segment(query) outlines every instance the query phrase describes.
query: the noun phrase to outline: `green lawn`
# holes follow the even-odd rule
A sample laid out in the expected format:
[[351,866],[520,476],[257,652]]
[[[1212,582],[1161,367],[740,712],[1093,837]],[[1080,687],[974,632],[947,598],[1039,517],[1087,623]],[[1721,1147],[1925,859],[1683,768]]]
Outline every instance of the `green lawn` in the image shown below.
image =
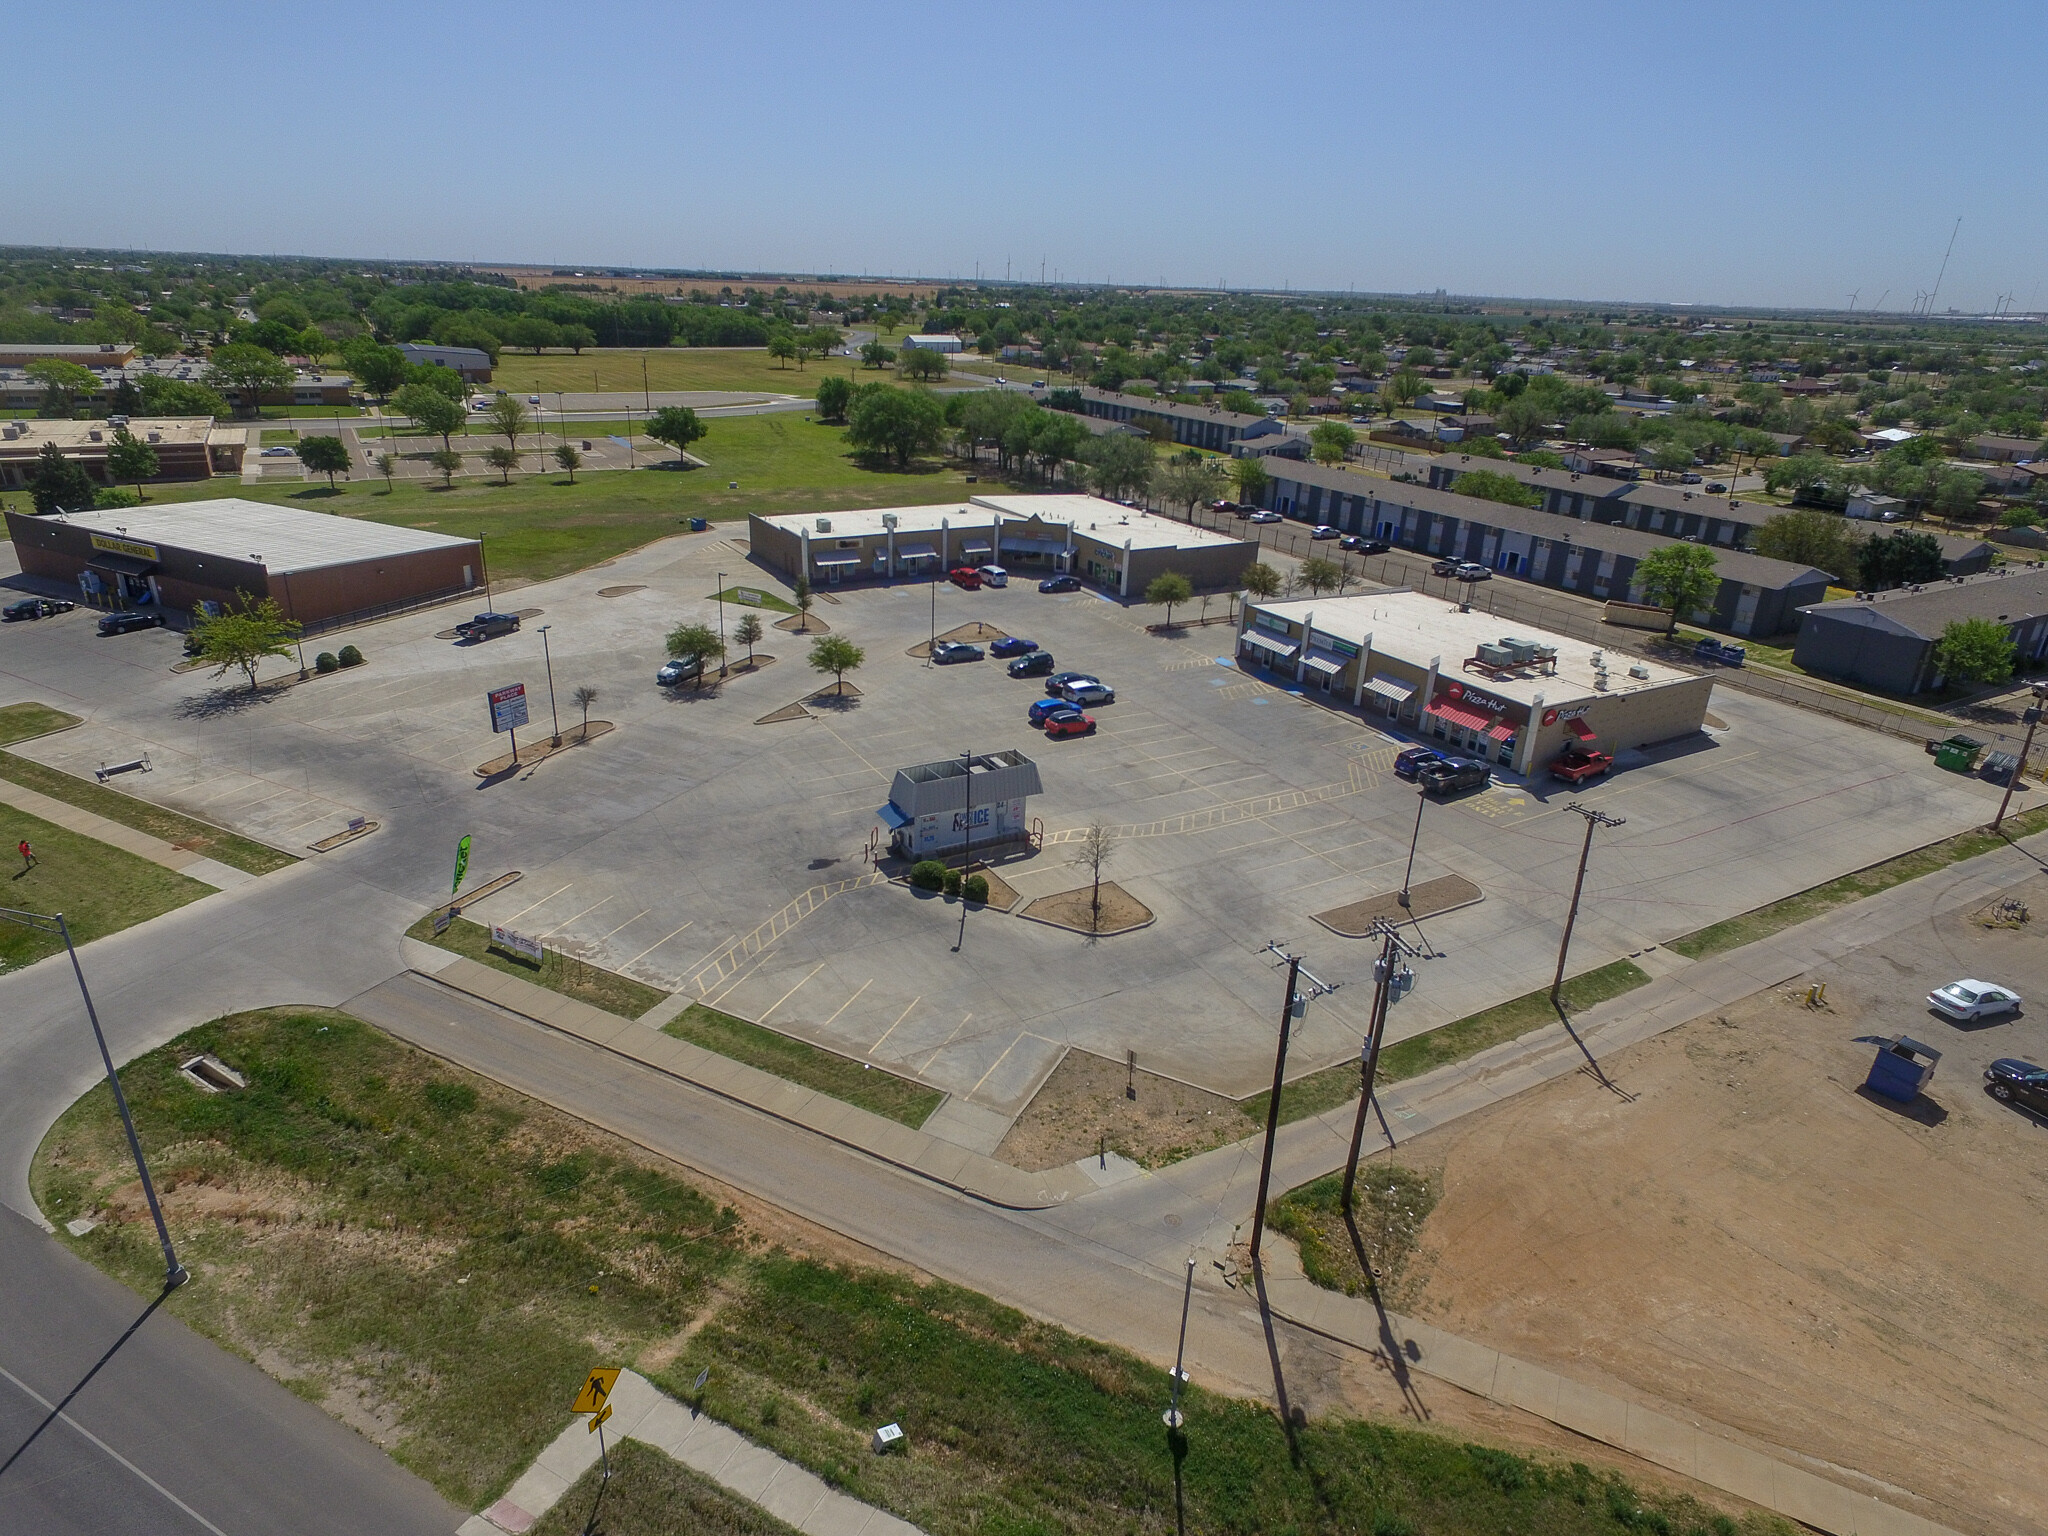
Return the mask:
[[[1557,1021],[1545,988],[1383,1048],[1378,1065],[1378,1080],[1384,1083],[1398,1082],[1469,1057]],[[1361,1069],[1354,1060],[1286,1083],[1281,1094],[1281,1120],[1285,1123],[1328,1111],[1358,1096]],[[1624,959],[1567,980],[1562,993],[1568,1012],[1578,1012],[1647,983],[1651,978],[1631,961]],[[1240,1102],[1243,1113],[1263,1125],[1271,1094],[1263,1092]]]
[[543,945],[544,960],[538,965],[523,956],[492,948],[489,927],[458,916],[440,936],[434,934],[431,914],[415,923],[406,935],[625,1018],[638,1018],[670,994],[616,973],[586,964]]
[[799,612],[795,604],[782,598],[765,584],[744,588],[745,590],[761,594],[758,602],[746,601],[736,594],[743,590],[739,585],[728,587],[723,593],[714,594],[714,598],[722,597],[725,602],[749,609],[767,609],[792,614]]
[[648,349],[587,349],[579,356],[567,352],[529,353],[502,351],[489,391],[502,389],[519,395],[642,391],[644,360],[646,387],[654,391],[732,391],[808,396],[821,376],[851,374],[858,359],[812,359],[800,370],[793,361],[785,365],[769,358],[764,348],[668,348]]
[[[0,798],[0,854],[8,875],[0,885],[0,906],[44,914],[63,914],[76,945],[134,926],[212,892],[213,887],[15,808]],[[62,950],[62,941],[55,933],[0,920],[0,975]],[[22,839],[30,843],[38,861],[25,870],[14,848]]]
[[916,1129],[944,1099],[943,1092],[695,1003],[663,1028],[665,1033]]
[[[437,483],[399,481],[393,490],[375,476],[344,483],[332,493],[325,484],[276,483],[232,488],[237,496],[470,537],[485,531],[492,578],[548,579],[601,562],[680,530],[691,515],[731,521],[757,511],[765,514],[937,503],[965,499],[964,470],[924,460],[905,473],[869,466],[845,449],[842,428],[805,421],[796,414],[719,419],[693,450],[712,466],[702,471],[645,470],[580,476],[572,487],[558,474],[516,476],[509,487],[478,477],[442,491]],[[152,488],[152,503],[219,497],[223,486],[216,481]],[[985,465],[979,470],[984,488],[1000,489]]]
[[[214,1020],[129,1063],[122,1079],[193,1282],[170,1296],[170,1312],[281,1377],[308,1400],[377,1413],[394,1428],[396,1457],[466,1509],[486,1506],[563,1427],[584,1369],[633,1362],[682,1399],[708,1368],[702,1410],[842,1488],[939,1536],[1161,1536],[1173,1527],[1175,1461],[1183,1460],[1187,1529],[1219,1536],[1261,1533],[1597,1536],[1653,1531],[1692,1536],[1787,1530],[1775,1521],[1739,1527],[1693,1500],[1642,1493],[1608,1474],[1325,1411],[1290,1432],[1267,1406],[1191,1387],[1186,1438],[1169,1438],[1158,1418],[1168,1390],[1165,1370],[950,1285],[799,1259],[759,1240],[666,1164],[621,1140],[453,1067],[340,1013],[296,1008]],[[42,1143],[31,1174],[33,1192],[68,1247],[150,1295],[161,1265],[106,1087],[73,1104]],[[614,1534],[749,1530],[717,1498],[655,1466],[673,1496],[703,1501],[698,1516],[635,1492],[622,1499]],[[177,1061],[209,1050],[250,1079],[246,1090],[205,1096],[176,1074]],[[867,1447],[875,1425],[901,1422],[908,1453],[878,1458]],[[115,1216],[76,1240],[61,1225],[90,1213]]]
[[[297,862],[292,855],[110,788],[0,750],[0,779],[15,783],[252,874],[261,875]],[[78,722],[76,717],[40,704],[24,703],[0,708],[0,745],[23,741]]]

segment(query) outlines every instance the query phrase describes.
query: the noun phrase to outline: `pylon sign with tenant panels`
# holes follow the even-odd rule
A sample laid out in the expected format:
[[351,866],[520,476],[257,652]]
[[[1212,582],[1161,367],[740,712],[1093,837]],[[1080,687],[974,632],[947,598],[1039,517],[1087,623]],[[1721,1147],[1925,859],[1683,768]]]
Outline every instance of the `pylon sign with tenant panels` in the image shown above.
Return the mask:
[[488,691],[487,696],[494,734],[515,730],[528,724],[528,709],[523,682]]

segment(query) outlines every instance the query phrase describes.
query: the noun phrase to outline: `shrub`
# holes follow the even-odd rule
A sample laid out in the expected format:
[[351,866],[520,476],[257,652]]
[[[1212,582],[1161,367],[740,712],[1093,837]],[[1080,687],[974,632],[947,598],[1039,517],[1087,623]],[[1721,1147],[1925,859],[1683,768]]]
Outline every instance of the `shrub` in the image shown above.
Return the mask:
[[339,669],[340,664],[334,653],[322,651],[315,657],[315,672],[326,674],[334,672]]
[[959,870],[948,869],[944,877],[943,887],[946,895],[950,897],[958,897],[961,893],[963,878]]
[[934,860],[925,860],[914,865],[909,875],[910,883],[916,888],[929,891],[940,891],[946,884],[950,872],[942,862]]
[[989,895],[989,882],[985,876],[978,874],[965,876],[961,883],[961,889],[964,899],[971,902],[986,903]]
[[343,647],[339,653],[339,664],[343,667],[352,667],[363,663],[364,657],[358,648],[351,644]]

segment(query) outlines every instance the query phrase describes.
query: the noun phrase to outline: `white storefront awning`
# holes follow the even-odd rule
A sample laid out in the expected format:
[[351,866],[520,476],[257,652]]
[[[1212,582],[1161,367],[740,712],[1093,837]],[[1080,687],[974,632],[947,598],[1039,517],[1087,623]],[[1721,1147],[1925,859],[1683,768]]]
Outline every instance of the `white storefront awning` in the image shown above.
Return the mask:
[[937,557],[937,548],[928,544],[899,546],[896,552],[898,560],[928,559]]
[[1385,675],[1376,675],[1366,683],[1364,691],[1398,705],[1405,703],[1415,695],[1416,688]]
[[818,566],[845,566],[858,565],[861,560],[860,553],[853,551],[833,551],[815,554],[812,561]]
[[1293,659],[1298,648],[1294,642],[1275,638],[1249,628],[1240,636],[1241,640],[1282,659]]
[[1310,651],[1304,659],[1305,668],[1324,675],[1334,676],[1341,672],[1349,659],[1325,652]]

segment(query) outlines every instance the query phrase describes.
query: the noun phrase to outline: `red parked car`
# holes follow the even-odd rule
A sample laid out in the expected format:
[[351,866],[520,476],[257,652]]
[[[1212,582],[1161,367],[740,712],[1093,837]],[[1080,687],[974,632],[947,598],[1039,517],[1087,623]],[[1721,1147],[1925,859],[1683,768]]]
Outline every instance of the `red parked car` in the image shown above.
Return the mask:
[[1550,766],[1550,774],[1561,781],[1578,784],[1607,775],[1614,764],[1611,754],[1581,746],[1568,747]]
[[949,579],[958,586],[966,590],[978,590],[984,584],[980,571],[971,567],[960,567],[952,570],[949,574]]
[[1098,726],[1094,718],[1079,711],[1057,711],[1048,716],[1044,724],[1045,733],[1049,737],[1084,736],[1094,733]]

